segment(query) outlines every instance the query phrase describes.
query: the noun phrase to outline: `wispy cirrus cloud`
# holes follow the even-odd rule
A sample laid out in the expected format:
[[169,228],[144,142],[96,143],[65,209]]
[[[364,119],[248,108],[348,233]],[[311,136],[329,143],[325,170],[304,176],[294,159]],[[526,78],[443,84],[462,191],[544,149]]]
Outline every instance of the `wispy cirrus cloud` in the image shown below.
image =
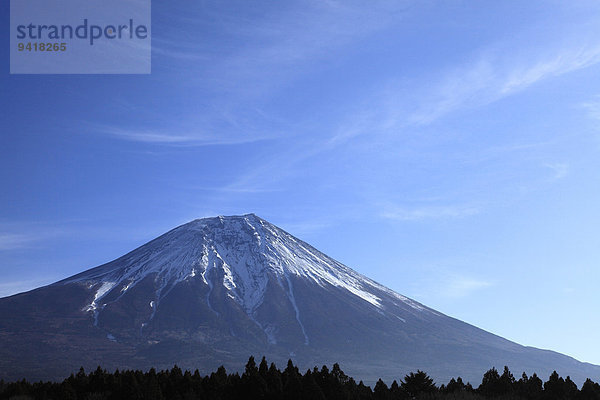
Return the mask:
[[212,132],[205,132],[200,129],[195,131],[187,130],[175,127],[172,129],[148,129],[126,128],[114,126],[100,125],[94,125],[92,129],[95,132],[111,136],[123,140],[151,144],[189,147],[219,145],[233,145],[273,139],[279,136],[275,134],[223,132],[219,134]]
[[485,289],[493,286],[492,282],[485,280],[472,278],[464,276],[466,277],[456,277],[448,281],[443,290],[442,293],[444,296],[452,298],[459,298],[466,297],[472,294],[477,291]]
[[26,224],[23,226],[16,226],[16,224],[8,224],[4,223],[0,225],[0,251],[9,251],[36,247],[42,245],[48,241],[64,236],[67,232],[63,229],[43,226],[35,224]]
[[[156,98],[149,107],[156,110],[151,116],[143,108],[130,112],[144,122],[135,127],[113,126],[97,127],[96,132],[126,141],[171,146],[194,146],[248,143],[282,136],[282,130],[290,131],[285,121],[279,120],[271,100],[299,78],[319,69],[341,49],[350,47],[356,41],[384,28],[402,16],[406,7],[386,2],[365,8],[359,2],[309,1],[301,5],[296,3],[274,3],[262,9],[250,19],[243,13],[231,13],[231,6],[216,2],[182,8],[176,6],[169,10],[171,24],[166,23],[161,35],[153,38],[152,51],[159,59],[156,68],[166,73],[162,80],[172,82],[165,88],[163,97]],[[161,121],[173,120],[173,113],[181,120],[177,126],[160,127]],[[171,92],[177,95],[176,102],[185,104],[191,110],[185,111],[173,106]],[[191,105],[194,101],[205,106]]]
[[[579,106],[588,113],[586,114],[595,125],[600,121],[600,95],[596,95],[590,100],[584,102]],[[595,140],[598,146],[600,146],[600,136],[598,133],[600,130],[597,125],[593,131],[595,135]]]
[[148,143],[172,144],[195,143],[202,143],[202,135],[178,134],[169,134],[164,132],[145,130],[126,129],[114,127],[108,127],[99,130],[99,132],[106,133],[115,137],[127,140]]
[[432,299],[436,299],[442,303],[449,300],[460,300],[472,296],[476,296],[480,292],[492,289],[497,285],[497,278],[490,274],[482,275],[486,271],[479,265],[474,265],[474,261],[469,257],[464,257],[454,258],[456,259],[432,260],[418,268],[424,273],[411,284],[413,292],[416,297],[420,297]]
[[[175,15],[176,27],[172,34],[176,39],[160,38],[157,43],[157,53],[177,59],[186,58],[189,53],[194,54],[193,60],[201,59],[208,63],[194,66],[195,71],[200,69],[204,72],[194,82],[203,85],[217,85],[228,93],[235,92],[237,96],[265,96],[306,72],[323,60],[332,57],[336,49],[350,45],[356,40],[388,26],[390,22],[402,17],[411,2],[384,2],[370,5],[367,9],[360,2],[346,1],[308,1],[300,4],[292,2],[272,3],[270,7],[264,7],[253,20],[231,12],[228,6],[215,2],[206,6],[197,16]],[[198,36],[197,26],[204,27],[211,35]],[[181,32],[182,26],[190,33],[183,38]]]
[[5,233],[0,232],[0,251],[20,249],[28,247],[35,243],[41,239],[39,235],[30,235],[18,233]]
[[480,213],[479,207],[460,205],[434,205],[428,206],[406,207],[394,205],[388,205],[385,210],[379,215],[385,219],[399,221],[415,221],[445,218],[461,218],[475,215]]
[[[374,156],[381,172],[396,169],[406,149],[415,148],[423,151],[415,156],[429,163],[428,156],[444,149],[435,147],[441,142],[448,141],[448,137],[436,137],[415,138],[416,144],[401,138],[413,135],[423,126],[431,125],[462,110],[481,107],[519,93],[541,82],[596,65],[600,62],[600,42],[588,41],[581,44],[572,38],[559,44],[549,43],[534,49],[517,43],[514,51],[507,51],[508,45],[491,45],[472,56],[468,62],[446,68],[426,82],[427,76],[423,80],[408,83],[400,79],[391,82],[383,90],[374,92],[368,99],[357,100],[354,109],[334,122],[332,131],[314,140],[297,141],[292,151],[285,151],[280,155],[265,159],[261,164],[241,174],[230,187],[267,189],[280,185],[281,181],[293,179],[303,172],[301,166],[326,155],[332,158],[340,158],[340,152],[355,153],[357,158],[372,164]],[[466,203],[453,204],[451,199],[442,200],[437,204],[394,205],[376,208],[382,218],[395,221],[418,221],[469,217],[481,213],[481,207]],[[497,160],[509,158],[509,153],[534,153],[556,145],[553,137],[520,137],[504,141],[475,144],[476,151],[464,152],[456,162],[465,163],[477,162],[498,165]],[[363,196],[374,204],[381,199],[385,201],[388,196],[384,185],[369,185],[357,179],[364,189]],[[569,172],[569,163],[552,163],[544,166],[554,171],[553,179],[563,179]],[[497,170],[472,175],[485,186],[491,175],[496,174],[503,185],[505,169]],[[586,107],[600,116],[600,106],[591,103]],[[392,151],[397,153],[385,160],[380,155]]]
[[[380,93],[375,94],[357,110],[353,113],[350,119],[342,123],[328,144],[342,144],[346,141],[360,135],[395,135],[408,128],[430,125],[442,118],[460,110],[481,107],[518,93],[540,82],[592,66],[600,63],[600,42],[593,41],[581,44],[578,39],[574,38],[560,46],[551,43],[540,49],[517,48],[511,52],[503,46],[491,46],[473,57],[467,62],[461,65],[448,68],[444,71],[438,71],[438,77],[431,77],[431,81],[424,84],[390,81]],[[589,111],[590,115],[600,116],[600,107],[595,101],[584,105]]]
[[594,42],[589,44],[569,43],[557,48],[548,48],[541,51],[533,51],[526,57],[510,56],[510,52],[503,50],[487,51],[468,63],[449,72],[424,99],[416,111],[409,116],[408,120],[415,124],[428,124],[456,110],[466,107],[475,107],[485,105],[522,91],[539,82],[556,77],[600,63],[600,42]]
[[600,95],[596,95],[592,100],[584,102],[581,105],[582,108],[587,111],[589,117],[595,120],[600,120]]
[[196,62],[201,61],[205,61],[209,58],[206,54],[203,54],[202,48],[195,42],[169,39],[162,37],[157,38],[153,38],[152,49],[153,56],[156,55],[182,61],[191,61]]
[[553,179],[560,179],[564,178],[568,175],[569,171],[569,164],[567,163],[553,163],[549,164],[545,164],[544,166],[552,171],[553,171]]
[[298,236],[309,234],[318,231],[332,227],[333,222],[328,220],[324,218],[318,220],[308,221],[300,221],[284,223],[280,224],[282,228],[293,235]]

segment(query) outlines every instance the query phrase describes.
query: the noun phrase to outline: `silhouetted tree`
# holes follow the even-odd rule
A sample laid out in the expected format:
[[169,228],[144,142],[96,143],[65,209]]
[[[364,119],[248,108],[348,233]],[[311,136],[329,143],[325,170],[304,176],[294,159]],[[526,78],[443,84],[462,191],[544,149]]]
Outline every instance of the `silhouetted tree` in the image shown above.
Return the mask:
[[489,397],[497,396],[501,392],[500,387],[500,376],[497,370],[494,367],[484,373],[482,380],[482,382],[478,388],[477,391],[483,395]]
[[572,393],[571,392],[572,388],[569,383],[566,383],[564,379],[558,375],[557,371],[553,371],[548,380],[544,384],[544,393],[543,398],[549,400],[567,400]]
[[498,386],[499,395],[507,395],[511,394],[514,390],[515,383],[516,381],[513,375],[509,370],[508,366],[504,366],[503,372],[499,379]]
[[144,382],[142,393],[143,391],[143,398],[149,400],[160,400],[164,399],[157,375],[156,374],[156,370],[153,368],[151,368],[146,375],[145,384]]
[[285,398],[292,400],[298,399],[302,399],[302,392],[301,394],[302,387],[300,379],[300,375],[297,368],[290,359],[288,362],[287,366],[282,375],[283,377],[283,393]]
[[376,382],[376,384],[373,391],[373,398],[377,400],[388,400],[391,398],[389,389],[385,383],[380,379]]
[[403,390],[395,379],[390,386],[390,393],[392,398],[396,400],[404,400],[408,399],[409,396],[404,389]]
[[443,391],[446,393],[457,393],[462,392],[467,390],[467,388],[463,381],[461,377],[459,377],[455,380],[453,377],[445,387]]
[[523,373],[522,378],[518,381],[516,385],[517,389],[517,393],[521,396],[526,398],[530,400],[535,400],[540,399],[543,395],[543,383],[541,379],[535,373],[529,378],[527,378],[527,374]]
[[425,372],[419,370],[415,373],[412,372],[405,376],[403,381],[401,384],[402,389],[411,397],[414,398],[418,397],[420,394],[429,393],[435,392],[437,389],[433,381]]
[[371,399],[373,394],[369,386],[364,385],[363,381],[361,380],[357,386],[358,399],[362,400]]
[[309,369],[301,379],[302,387],[302,398],[304,399],[327,400],[321,388],[314,379],[313,375]]
[[578,400],[600,400],[600,385],[594,382],[588,378],[584,383],[580,391],[577,396]]
[[578,389],[576,384],[571,380],[570,376],[566,376],[568,377],[565,380],[565,395],[567,399],[575,399],[578,393]]
[[266,381],[269,394],[271,398],[279,398],[279,396],[283,391],[283,383],[281,377],[281,373],[272,362],[267,373]]
[[242,390],[246,399],[257,399],[264,398],[267,392],[267,384],[261,375],[253,357],[251,355],[245,367],[245,371],[241,378],[242,382]]
[[259,374],[264,378],[262,379],[266,379],[267,373],[268,373],[268,369],[269,367],[265,357],[263,356],[261,361],[259,365]]

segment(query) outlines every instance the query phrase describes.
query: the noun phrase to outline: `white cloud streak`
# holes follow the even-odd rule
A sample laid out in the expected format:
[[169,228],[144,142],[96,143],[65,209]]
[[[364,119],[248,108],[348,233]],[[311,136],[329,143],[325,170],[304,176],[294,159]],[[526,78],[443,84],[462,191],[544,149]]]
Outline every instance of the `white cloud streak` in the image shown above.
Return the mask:
[[124,140],[149,144],[166,145],[188,147],[219,145],[235,145],[273,139],[279,136],[265,134],[225,132],[221,134],[207,133],[201,131],[187,131],[176,128],[169,130],[158,130],[130,129],[113,126],[96,126],[93,130],[98,133],[105,134]]
[[[385,27],[402,15],[404,9],[396,3],[385,2],[366,8],[359,2],[310,1],[300,6],[294,3],[281,3],[265,9],[260,15],[252,19],[232,14],[229,6],[224,6],[217,2],[200,7],[195,14],[186,9],[187,14],[179,14],[175,10],[173,18],[178,22],[173,31],[153,39],[153,53],[163,59],[156,68],[177,71],[174,87],[182,86],[192,97],[198,95],[205,102],[210,99],[211,108],[192,116],[185,116],[179,127],[164,129],[143,126],[130,128],[120,126],[99,128],[95,131],[124,140],[158,145],[193,146],[248,143],[282,136],[281,130],[289,131],[284,122],[272,120],[274,113],[262,113],[258,108],[299,77],[319,68],[341,48],[349,46],[357,40]],[[200,37],[205,29],[212,34]],[[198,125],[201,129],[187,129]]]
[[[489,48],[461,66],[449,69],[438,79],[421,87],[408,88],[405,82],[399,84],[391,81],[381,93],[374,95],[366,107],[354,113],[352,118],[344,123],[330,142],[340,144],[347,140],[360,135],[395,135],[408,128],[429,125],[455,112],[465,109],[481,107],[520,92],[540,82],[598,64],[600,60],[600,43],[585,45],[569,43],[562,47],[529,52],[526,57],[512,56],[513,52],[506,49],[493,51]],[[599,108],[594,102],[584,105],[594,115],[600,115]]]
[[537,60],[532,56],[528,57],[527,61],[515,59],[504,59],[498,54],[488,54],[482,55],[475,62],[471,62],[452,72],[438,85],[436,90],[424,101],[416,112],[409,116],[408,120],[417,125],[430,123],[452,112],[464,107],[475,107],[488,104],[519,92],[539,82],[597,64],[600,60],[600,43],[587,46],[568,46],[554,50],[551,54],[538,55]]
[[[238,95],[251,93],[255,95],[259,93],[267,93],[311,69],[310,65],[321,66],[318,62],[331,57],[335,49],[352,44],[356,40],[386,27],[393,21],[401,17],[405,10],[402,4],[381,2],[365,8],[363,3],[347,1],[309,1],[300,5],[290,2],[264,11],[264,14],[252,21],[232,16],[229,10],[223,11],[214,10],[210,15],[212,21],[219,21],[216,25],[212,22],[212,28],[218,31],[227,32],[228,37],[237,39],[242,45],[236,45],[220,54],[212,61],[213,65],[201,79],[218,82],[221,87],[235,90]],[[204,19],[196,22],[207,23]],[[183,47],[191,45],[183,43]]]
[[587,110],[588,115],[591,119],[600,121],[600,94],[599,96],[595,96],[595,97],[592,101],[586,102],[582,104],[583,109]]
[[[541,82],[596,65],[600,62],[600,43],[592,41],[583,41],[574,36],[557,43],[549,41],[538,46],[532,46],[524,39],[516,43],[490,45],[461,65],[447,68],[417,82],[408,82],[398,77],[387,85],[384,90],[376,91],[367,99],[358,100],[354,110],[345,113],[349,118],[337,122],[338,127],[327,137],[295,143],[294,150],[265,161],[254,169],[247,171],[231,184],[230,188],[259,188],[266,191],[270,188],[301,173],[298,165],[326,153],[338,158],[340,149],[354,148],[348,151],[366,152],[375,149],[390,149],[400,142],[399,137],[409,135],[420,127],[431,125],[462,110],[484,107],[489,104],[524,91]],[[371,198],[378,209],[381,217],[393,221],[421,221],[443,218],[464,218],[481,213],[481,208],[468,204],[453,204],[442,199],[435,204],[396,205],[380,207],[377,201],[386,197],[383,190],[364,197]],[[547,142],[541,142],[530,145],[506,144],[500,152],[496,147],[479,149],[468,157],[481,160],[510,151],[525,151],[537,146],[544,146]],[[566,162],[544,165],[554,171],[554,179],[564,178],[569,173],[569,166]],[[592,103],[585,105],[589,112],[600,117],[600,106]],[[436,138],[419,138],[420,143],[428,140],[435,145]],[[359,142],[359,137],[366,139]]]
[[493,286],[491,282],[483,280],[466,277],[459,277],[449,281],[444,289],[443,294],[448,297],[455,298],[461,298],[466,297],[477,291],[482,290],[491,286]]
[[561,179],[567,176],[569,172],[569,164],[565,163],[554,163],[552,164],[545,164],[544,166],[549,169],[553,171],[554,175],[553,174],[553,179]]
[[37,247],[48,241],[65,235],[67,233],[60,229],[37,227],[28,225],[28,229],[16,228],[7,224],[2,224],[7,226],[1,227],[0,234],[0,251],[10,251],[28,248],[32,248]]
[[477,207],[467,206],[434,206],[412,207],[388,206],[386,210],[380,214],[381,218],[397,221],[417,221],[444,218],[461,218],[475,215],[481,212]]
[[39,237],[24,234],[12,233],[0,233],[0,251],[11,250],[19,249],[28,247],[40,239]]

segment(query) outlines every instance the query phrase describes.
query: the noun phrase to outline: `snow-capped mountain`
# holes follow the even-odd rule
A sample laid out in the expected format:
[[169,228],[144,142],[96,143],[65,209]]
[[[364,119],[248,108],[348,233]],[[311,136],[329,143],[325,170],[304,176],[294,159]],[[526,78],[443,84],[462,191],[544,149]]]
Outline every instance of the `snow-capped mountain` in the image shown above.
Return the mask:
[[432,310],[373,281],[323,254],[311,246],[253,214],[239,216],[199,219],[178,227],[116,260],[39,289],[0,300],[0,338],[5,344],[0,350],[0,378],[59,378],[83,365],[89,368],[100,364],[109,368],[132,368],[167,367],[173,364],[208,372],[220,365],[237,369],[253,354],[281,363],[291,356],[304,367],[339,362],[346,371],[368,381],[381,377],[396,380],[411,370],[424,369],[443,383],[458,374],[475,383],[486,369],[507,365],[514,371],[536,372],[542,376],[555,370],[579,380],[600,374],[600,368],[556,353],[523,347]]
[[[305,342],[309,343],[294,296],[292,279],[303,279],[325,289],[332,286],[343,289],[372,305],[377,312],[394,311],[382,303],[389,302],[395,305],[402,303],[419,311],[434,312],[419,304],[384,287],[321,253],[309,245],[254,215],[250,214],[242,217],[224,217],[196,220],[175,229],[153,241],[112,262],[62,281],[63,284],[84,283],[94,294],[93,300],[82,310],[93,314],[94,325],[98,325],[98,316],[107,305],[118,301],[128,292],[147,279],[153,281],[154,290],[146,300],[151,311],[148,320],[139,325],[141,330],[153,319],[162,299],[180,283],[199,280],[206,286],[206,306],[218,316],[210,303],[214,285],[222,286],[226,292],[226,296],[235,301],[248,317],[261,325],[255,318],[257,310],[264,302],[268,282],[274,283],[287,295],[287,299],[295,312],[297,323],[305,337]],[[270,341],[276,342],[276,334],[264,331]]]

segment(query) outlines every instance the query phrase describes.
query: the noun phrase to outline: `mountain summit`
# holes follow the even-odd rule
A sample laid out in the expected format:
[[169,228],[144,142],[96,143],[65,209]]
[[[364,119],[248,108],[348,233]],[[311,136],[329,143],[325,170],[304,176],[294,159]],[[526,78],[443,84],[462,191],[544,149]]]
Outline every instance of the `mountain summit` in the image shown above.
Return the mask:
[[579,381],[600,374],[600,367],[582,363],[561,354],[521,346],[442,314],[385,287],[332,259],[306,243],[253,214],[199,219],[178,227],[115,260],[48,286],[0,300],[0,337],[5,345],[0,348],[0,378],[60,379],[79,367],[133,368],[168,367],[173,364],[208,372],[222,364],[231,369],[239,369],[250,355],[264,355],[280,364],[291,357],[303,367],[339,362],[346,371],[361,379],[372,381],[379,377],[397,379],[416,369],[425,370],[442,383],[458,375],[475,383],[488,368],[508,365],[512,371],[549,375],[554,369]]

